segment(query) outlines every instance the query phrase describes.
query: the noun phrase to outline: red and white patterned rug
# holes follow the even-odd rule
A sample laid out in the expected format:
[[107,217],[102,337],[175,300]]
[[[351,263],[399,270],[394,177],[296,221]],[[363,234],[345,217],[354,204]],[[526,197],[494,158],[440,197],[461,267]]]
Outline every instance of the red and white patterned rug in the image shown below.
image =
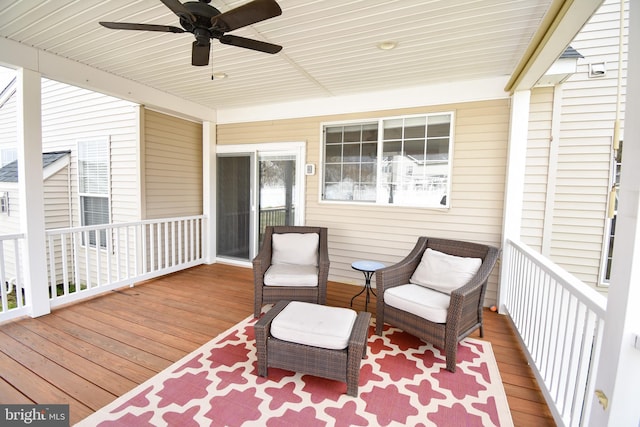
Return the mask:
[[398,329],[385,325],[384,337],[373,334],[374,328],[370,325],[367,357],[362,361],[358,398],[347,396],[345,383],[270,368],[268,378],[257,377],[253,319],[248,318],[84,420],[77,426],[195,426],[409,426],[513,426],[504,390],[490,343],[468,338],[459,345],[457,373],[446,372],[444,357],[439,350]]

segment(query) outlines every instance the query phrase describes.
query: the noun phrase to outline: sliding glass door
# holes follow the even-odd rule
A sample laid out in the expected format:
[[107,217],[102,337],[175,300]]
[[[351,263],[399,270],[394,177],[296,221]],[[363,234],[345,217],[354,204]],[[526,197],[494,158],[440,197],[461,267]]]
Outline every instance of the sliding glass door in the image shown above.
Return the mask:
[[219,256],[244,260],[248,260],[251,255],[250,245],[251,237],[251,229],[252,193],[251,188],[253,155],[249,154],[242,155],[218,156],[217,164],[217,252]]
[[266,227],[272,225],[296,225],[302,223],[302,199],[303,181],[302,169],[299,164],[304,155],[304,144],[263,144],[259,145],[229,146],[219,146],[217,160],[217,257],[243,262],[250,261],[257,253],[262,243],[262,238]]
[[295,213],[296,199],[295,195],[296,159],[295,155],[275,155],[266,153],[259,156],[259,194],[258,243],[260,247],[266,226],[287,225],[295,225]]

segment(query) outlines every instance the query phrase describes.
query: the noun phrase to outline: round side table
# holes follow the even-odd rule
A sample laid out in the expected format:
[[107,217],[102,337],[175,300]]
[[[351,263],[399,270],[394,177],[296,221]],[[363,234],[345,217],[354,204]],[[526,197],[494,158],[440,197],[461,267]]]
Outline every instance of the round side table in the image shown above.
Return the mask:
[[371,280],[373,273],[377,270],[385,267],[385,265],[379,262],[366,260],[360,260],[352,262],[352,269],[363,272],[365,279],[365,285],[363,289],[357,294],[352,297],[350,305],[352,308],[353,304],[353,300],[364,292],[366,292],[365,301],[365,312],[368,308],[368,304],[370,300],[370,293],[377,296],[371,287]]

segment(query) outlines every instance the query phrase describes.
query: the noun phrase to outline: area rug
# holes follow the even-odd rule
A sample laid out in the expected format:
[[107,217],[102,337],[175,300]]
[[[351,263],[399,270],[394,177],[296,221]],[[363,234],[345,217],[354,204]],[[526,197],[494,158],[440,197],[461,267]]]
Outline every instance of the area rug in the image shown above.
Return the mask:
[[268,378],[258,377],[253,318],[248,318],[84,420],[77,426],[186,426],[305,426],[513,426],[505,394],[490,343],[468,338],[459,345],[457,370],[454,374],[445,370],[445,360],[441,351],[400,330],[386,325],[383,337],[373,334],[374,328],[370,325],[367,357],[362,361],[358,398],[345,395],[347,384],[269,367]]

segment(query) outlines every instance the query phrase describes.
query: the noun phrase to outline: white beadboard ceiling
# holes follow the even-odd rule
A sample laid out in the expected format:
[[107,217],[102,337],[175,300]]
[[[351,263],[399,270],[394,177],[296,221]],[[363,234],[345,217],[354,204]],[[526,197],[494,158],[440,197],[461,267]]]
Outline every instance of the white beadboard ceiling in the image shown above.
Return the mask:
[[[157,0],[2,0],[0,19],[0,36],[160,90],[210,108],[220,109],[323,98],[465,80],[471,80],[511,75],[550,6],[552,0],[277,0],[284,13],[280,16],[230,33],[282,45],[285,49],[273,55],[221,44],[213,39],[210,66],[196,68],[190,64],[192,33],[181,34],[103,29],[97,21],[135,22],[179,26],[178,17]],[[212,0],[211,5],[222,11],[242,5],[247,0]],[[390,40],[399,43],[395,50],[382,51],[375,46],[380,42]],[[228,79],[211,80],[212,72],[227,73]]]

